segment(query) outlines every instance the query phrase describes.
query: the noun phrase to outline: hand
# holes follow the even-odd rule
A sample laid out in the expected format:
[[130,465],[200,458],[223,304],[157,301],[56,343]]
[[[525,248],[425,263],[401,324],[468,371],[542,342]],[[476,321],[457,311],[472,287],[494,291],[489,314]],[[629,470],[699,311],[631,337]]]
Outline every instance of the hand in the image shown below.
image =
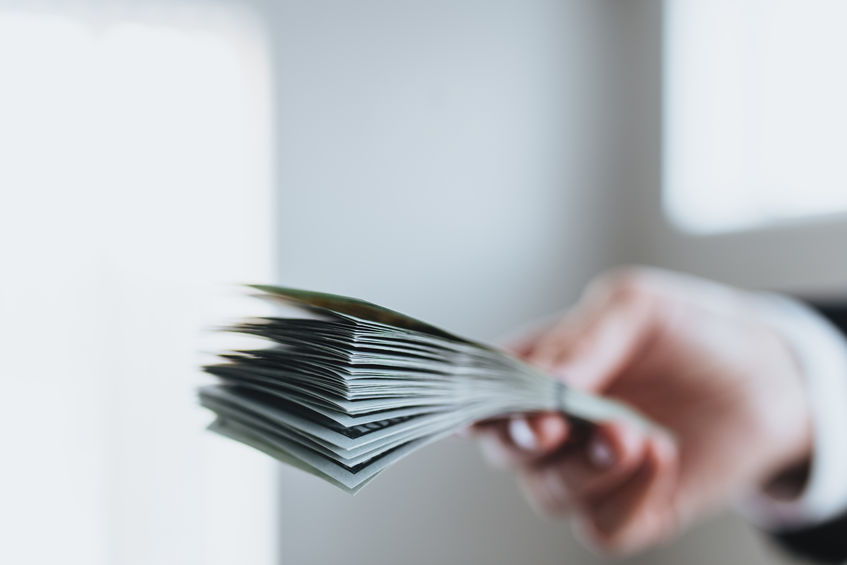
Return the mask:
[[668,430],[671,436],[656,434],[646,437],[621,423],[611,422],[591,428],[586,439],[577,439],[574,426],[558,413],[542,413],[479,424],[476,428],[493,457],[516,467],[528,497],[539,510],[554,514],[573,511],[578,529],[591,545],[612,553],[628,553],[664,541],[695,519],[716,510],[739,492],[762,487],[780,474],[803,464],[810,456],[812,442],[811,419],[799,368],[788,345],[758,311],[757,298],[746,292],[699,279],[656,270],[628,269],[601,277],[589,287],[579,305],[560,320],[526,336],[514,345],[515,354],[573,385],[625,401]]

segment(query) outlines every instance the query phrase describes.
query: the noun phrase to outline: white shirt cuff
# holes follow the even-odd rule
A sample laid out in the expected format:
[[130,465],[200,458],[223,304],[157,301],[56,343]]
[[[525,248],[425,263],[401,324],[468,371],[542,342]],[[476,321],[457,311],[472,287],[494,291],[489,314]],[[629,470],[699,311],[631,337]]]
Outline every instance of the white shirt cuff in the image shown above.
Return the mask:
[[766,529],[782,531],[811,527],[834,518],[847,511],[847,422],[847,341],[841,332],[821,316],[800,302],[776,295],[757,295],[763,317],[780,332],[793,349],[804,375],[813,419],[814,445],[810,470],[806,484],[798,496],[789,500],[778,499],[761,491],[745,496],[738,504],[739,509],[749,520]]

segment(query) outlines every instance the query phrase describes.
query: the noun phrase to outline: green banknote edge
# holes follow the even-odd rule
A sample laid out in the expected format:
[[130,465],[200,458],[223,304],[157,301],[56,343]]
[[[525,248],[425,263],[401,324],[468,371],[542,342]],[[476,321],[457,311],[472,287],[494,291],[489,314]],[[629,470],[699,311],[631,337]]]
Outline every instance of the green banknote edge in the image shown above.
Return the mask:
[[362,300],[345,296],[278,286],[257,284],[247,286],[264,292],[286,301],[304,305],[324,311],[343,314],[365,320],[421,332],[435,336],[473,345],[488,349],[493,349],[483,344],[469,340],[448,332],[437,327],[402,313]]

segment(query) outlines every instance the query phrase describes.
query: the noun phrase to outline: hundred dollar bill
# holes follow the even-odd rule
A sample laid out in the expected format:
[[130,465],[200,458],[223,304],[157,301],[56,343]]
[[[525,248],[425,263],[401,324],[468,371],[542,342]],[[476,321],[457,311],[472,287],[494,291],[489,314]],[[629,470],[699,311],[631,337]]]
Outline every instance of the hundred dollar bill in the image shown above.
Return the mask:
[[246,320],[228,329],[267,339],[267,347],[223,353],[220,362],[205,367],[218,381],[199,390],[200,403],[217,415],[209,429],[262,451],[279,460],[312,473],[353,494],[391,464],[414,451],[475,422],[513,413],[556,410],[587,423],[621,419],[644,431],[655,426],[626,405],[572,388],[495,347],[460,337],[409,316],[357,299],[316,292],[264,285],[253,287],[265,298],[295,309],[290,314]]

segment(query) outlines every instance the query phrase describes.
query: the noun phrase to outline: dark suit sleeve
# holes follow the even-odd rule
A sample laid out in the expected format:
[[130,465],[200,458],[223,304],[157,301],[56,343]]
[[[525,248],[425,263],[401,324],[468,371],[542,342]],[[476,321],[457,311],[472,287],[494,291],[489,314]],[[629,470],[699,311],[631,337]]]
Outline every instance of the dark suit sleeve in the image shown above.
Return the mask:
[[[823,563],[847,563],[847,512],[839,518],[812,528],[780,533],[774,536],[778,543],[793,553]],[[815,309],[836,326],[847,336],[847,304],[841,303],[810,303]],[[844,448],[847,449],[847,430],[844,430],[845,438]]]

